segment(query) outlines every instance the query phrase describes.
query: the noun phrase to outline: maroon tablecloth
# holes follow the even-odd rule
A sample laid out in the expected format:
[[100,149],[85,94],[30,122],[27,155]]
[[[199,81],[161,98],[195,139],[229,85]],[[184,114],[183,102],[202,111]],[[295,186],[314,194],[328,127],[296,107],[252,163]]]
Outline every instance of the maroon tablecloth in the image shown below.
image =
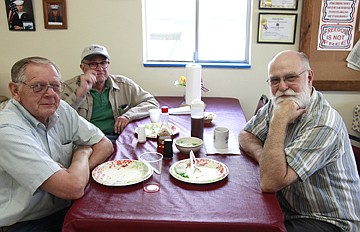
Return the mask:
[[[170,160],[164,160],[160,192],[154,193],[147,193],[143,191],[141,183],[130,186],[120,187],[111,187],[100,185],[91,178],[84,195],[81,199],[75,201],[67,214],[64,222],[63,231],[84,231],[88,232],[95,231],[161,231],[172,232],[179,231],[183,232],[220,231],[285,231],[281,210],[274,194],[262,193],[259,186],[259,174],[258,165],[245,155],[207,155],[203,147],[195,157],[208,157],[226,164],[229,169],[228,177],[216,183],[200,185],[185,183],[173,178],[168,171],[171,165],[177,161],[188,157],[188,155],[180,154],[174,144],[174,157]],[[246,121],[243,111],[238,100],[231,98],[202,98],[206,104],[206,111],[213,112],[217,115],[212,124],[205,127],[204,134],[212,133],[215,126],[224,126],[229,128],[231,132],[237,135],[244,126]],[[156,151],[156,140],[149,139],[143,144],[138,144],[136,135],[134,131],[137,125],[150,122],[149,117],[129,124],[115,143],[116,150],[111,159],[137,159],[142,152],[149,151]],[[174,138],[190,135],[190,115],[170,115],[169,122],[180,128],[180,133]],[[160,104],[169,106],[169,108],[178,107],[182,102],[183,98],[177,97],[157,97]]]

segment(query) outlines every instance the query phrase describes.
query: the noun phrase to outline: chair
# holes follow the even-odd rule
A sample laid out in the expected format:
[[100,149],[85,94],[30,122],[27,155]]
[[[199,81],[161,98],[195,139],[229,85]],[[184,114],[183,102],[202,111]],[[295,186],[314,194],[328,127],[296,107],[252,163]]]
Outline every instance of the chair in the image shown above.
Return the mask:
[[260,108],[261,108],[269,101],[266,95],[264,93],[262,96],[261,94],[260,100],[259,98],[258,104],[257,106],[254,114],[256,114]]
[[10,100],[5,96],[0,96],[0,110],[2,110],[5,106],[6,105],[8,100]]
[[[360,175],[360,147],[357,146],[352,143],[352,147],[354,154],[357,166],[358,172]],[[360,138],[350,134],[349,133],[349,137],[351,141],[353,141],[360,142]]]

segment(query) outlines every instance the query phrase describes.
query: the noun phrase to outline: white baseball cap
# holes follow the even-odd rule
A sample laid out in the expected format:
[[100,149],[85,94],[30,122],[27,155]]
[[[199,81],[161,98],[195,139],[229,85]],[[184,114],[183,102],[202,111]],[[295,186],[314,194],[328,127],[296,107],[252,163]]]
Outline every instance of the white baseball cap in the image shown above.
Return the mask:
[[84,48],[84,49],[81,56],[81,61],[85,60],[84,59],[88,60],[90,58],[95,55],[102,55],[108,59],[110,59],[110,57],[108,53],[106,48],[103,46],[97,44],[93,44]]

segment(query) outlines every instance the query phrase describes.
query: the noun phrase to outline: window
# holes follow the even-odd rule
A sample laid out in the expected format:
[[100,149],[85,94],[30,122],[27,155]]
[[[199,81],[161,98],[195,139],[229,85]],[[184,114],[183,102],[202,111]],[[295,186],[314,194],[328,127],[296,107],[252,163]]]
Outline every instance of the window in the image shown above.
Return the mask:
[[250,16],[251,8],[251,0],[143,0],[144,50],[144,62],[145,66],[180,65],[191,62],[201,63],[204,66],[228,66],[249,67]]

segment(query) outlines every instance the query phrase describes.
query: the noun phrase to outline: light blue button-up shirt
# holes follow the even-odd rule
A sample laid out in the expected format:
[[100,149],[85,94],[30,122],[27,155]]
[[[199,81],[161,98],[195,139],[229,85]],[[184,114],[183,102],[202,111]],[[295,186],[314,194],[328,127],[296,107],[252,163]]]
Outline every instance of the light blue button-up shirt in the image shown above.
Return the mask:
[[58,162],[67,168],[71,163],[73,147],[79,145],[93,145],[100,141],[104,135],[99,129],[78,115],[76,111],[65,102],[61,101],[57,111],[49,119],[46,126],[34,118],[23,106],[13,99],[12,99],[0,113],[0,227],[10,225],[20,221],[32,220],[45,217],[70,205],[70,201],[57,198],[39,188],[45,180],[61,169]]

